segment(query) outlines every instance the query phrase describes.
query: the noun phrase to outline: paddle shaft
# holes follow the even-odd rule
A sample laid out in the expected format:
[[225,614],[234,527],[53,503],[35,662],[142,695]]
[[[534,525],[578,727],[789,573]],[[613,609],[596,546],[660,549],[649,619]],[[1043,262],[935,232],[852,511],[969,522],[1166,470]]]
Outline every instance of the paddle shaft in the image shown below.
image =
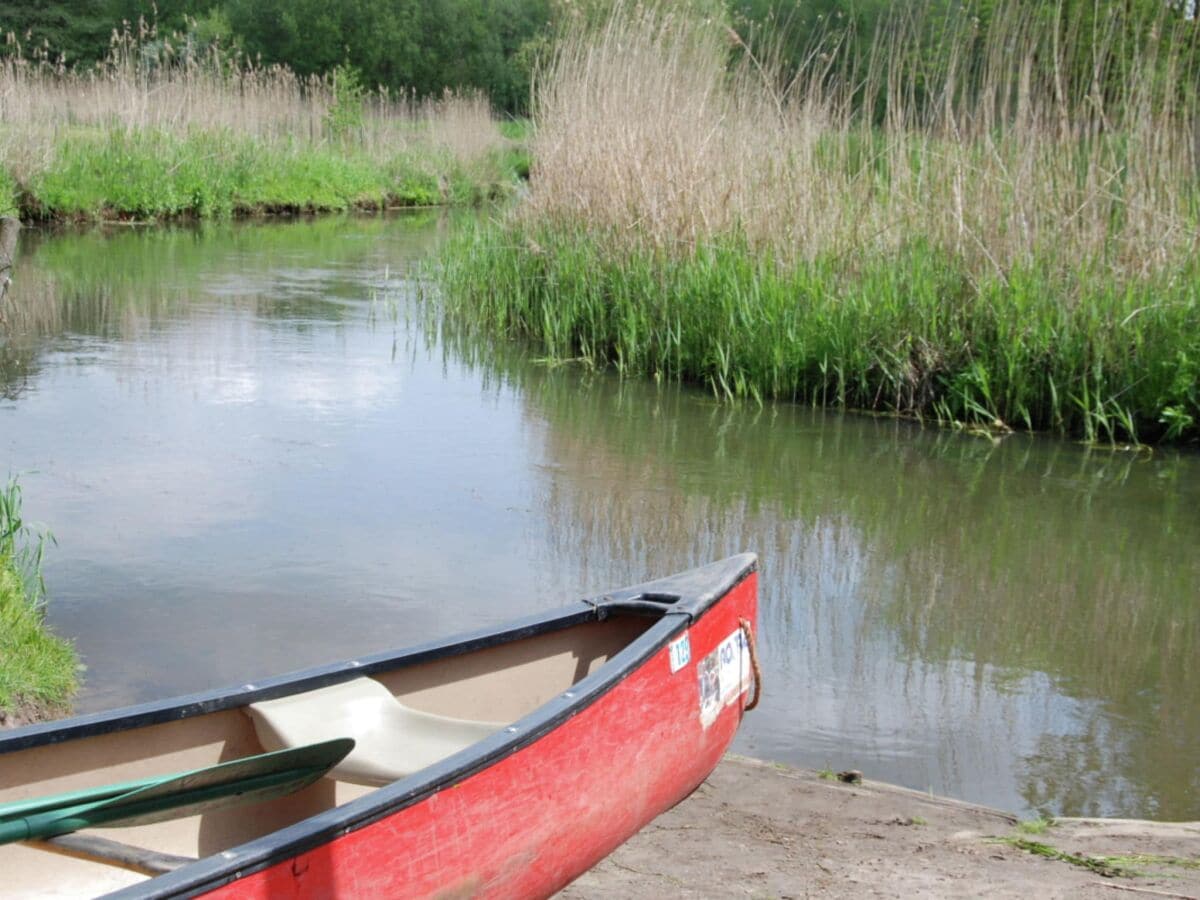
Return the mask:
[[[134,819],[174,807],[188,806],[230,796],[229,785],[213,785],[164,797],[153,797],[142,801],[122,802],[127,795],[38,814],[0,823],[0,844],[15,841],[52,837],[90,827],[119,824],[125,819]],[[289,770],[248,778],[237,783],[238,790],[235,796],[251,799],[247,794],[255,795],[297,782],[319,778],[328,767],[311,767],[306,769]]]
[[133,792],[162,782],[170,776],[158,776],[145,779],[104,786],[99,788],[88,788],[68,793],[5,804],[0,809],[0,824],[17,817],[34,815],[41,813],[108,799]]
[[353,739],[338,739],[245,758],[181,774],[87,790],[0,807],[0,843],[52,837],[89,827],[125,824],[145,824],[245,802],[263,801],[299,790],[323,776],[354,747]]

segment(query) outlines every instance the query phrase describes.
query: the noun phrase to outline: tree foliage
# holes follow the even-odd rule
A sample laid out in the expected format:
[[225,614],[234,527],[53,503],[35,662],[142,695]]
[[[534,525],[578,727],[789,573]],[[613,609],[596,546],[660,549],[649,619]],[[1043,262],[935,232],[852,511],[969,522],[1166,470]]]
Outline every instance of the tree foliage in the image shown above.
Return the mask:
[[[0,34],[13,32],[27,53],[42,48],[72,64],[92,64],[105,56],[112,31],[145,22],[162,32],[189,32],[204,41],[221,40],[263,62],[284,64],[304,76],[348,65],[361,74],[364,85],[426,96],[451,88],[473,87],[484,90],[499,109],[522,113],[527,107],[531,74],[539,55],[551,45],[556,28],[571,15],[603,16],[613,0],[221,0],[0,0]],[[873,42],[901,27],[919,32],[925,41],[924,66],[943,66],[947,34],[972,28],[984,34],[997,16],[1012,16],[1014,27],[1036,27],[1069,45],[1069,71],[1055,75],[1073,86],[1124,83],[1120,65],[1097,72],[1097,58],[1133,60],[1153,40],[1164,17],[1191,25],[1193,56],[1200,55],[1193,0],[945,0],[680,0],[680,10],[724,16],[752,51],[779,63],[780,70],[795,69],[816,47],[852,58],[866,59]]]
[[0,0],[0,35],[12,34],[28,54],[48,52],[54,60],[63,59],[69,64],[80,62],[92,62],[100,58],[106,50],[114,21],[109,0],[49,0],[45,2],[30,2],[26,0]]

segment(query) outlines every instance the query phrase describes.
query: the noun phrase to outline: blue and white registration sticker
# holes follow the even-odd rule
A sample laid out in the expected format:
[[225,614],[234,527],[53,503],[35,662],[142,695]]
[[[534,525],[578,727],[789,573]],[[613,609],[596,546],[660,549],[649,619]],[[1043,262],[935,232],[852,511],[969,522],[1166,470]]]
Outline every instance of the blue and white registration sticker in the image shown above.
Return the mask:
[[682,636],[669,644],[669,648],[670,666],[672,674],[676,673],[690,662],[691,658],[690,639],[688,633],[685,632]]

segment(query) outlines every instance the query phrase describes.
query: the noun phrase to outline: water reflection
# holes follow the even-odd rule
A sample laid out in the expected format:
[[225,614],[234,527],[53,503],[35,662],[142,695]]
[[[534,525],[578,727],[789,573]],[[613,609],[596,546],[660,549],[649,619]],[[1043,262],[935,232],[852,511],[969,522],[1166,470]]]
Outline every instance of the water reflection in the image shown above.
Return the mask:
[[9,468],[25,471],[29,513],[52,525],[59,541],[47,568],[55,627],[76,638],[89,665],[84,710],[208,687],[475,626],[747,548],[761,553],[767,696],[739,738],[741,750],[788,762],[862,768],[868,775],[1026,811],[1200,817],[1200,672],[1198,461],[1194,456],[1113,454],[1016,436],[1000,444],[913,426],[786,407],[750,408],[714,404],[705,395],[540,364],[430,319],[414,300],[409,265],[424,256],[450,224],[431,217],[25,236],[0,347],[0,449]]
[[[14,277],[0,330],[0,395],[14,400],[40,370],[42,354],[64,348],[54,340],[70,335],[69,348],[78,351],[81,336],[134,345],[182,318],[199,321],[200,327],[227,328],[223,311],[235,309],[244,320],[310,335],[322,325],[361,321],[362,303],[397,286],[390,273],[402,274],[407,262],[423,258],[447,225],[430,213],[387,219],[348,219],[332,217],[265,227],[251,223],[146,229],[100,229],[62,234],[33,230],[23,230]],[[225,301],[217,305],[195,305],[198,293]],[[401,251],[392,257],[381,251],[381,240]]]
[[1041,812],[1195,817],[1200,798],[1200,778],[1194,748],[1200,745],[1200,612],[1194,600],[1200,578],[1197,458],[1188,456],[1115,454],[1017,435],[1001,444],[894,422],[842,417],[789,407],[750,409],[715,405],[692,393],[536,368],[490,357],[527,401],[529,427],[540,435],[543,484],[542,568],[601,585],[751,547],[763,555],[764,637],[769,686],[764,716],[748,719],[743,746],[762,755],[814,765],[852,765],[909,784]]

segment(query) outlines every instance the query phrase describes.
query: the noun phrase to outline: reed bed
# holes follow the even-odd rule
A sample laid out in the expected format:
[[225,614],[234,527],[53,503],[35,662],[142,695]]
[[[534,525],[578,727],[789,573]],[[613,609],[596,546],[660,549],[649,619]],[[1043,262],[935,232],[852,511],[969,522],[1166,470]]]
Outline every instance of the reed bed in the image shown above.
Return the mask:
[[[1200,121],[1194,89],[1195,21],[1163,19],[1130,54],[1125,24],[1114,18],[1090,29],[1044,25],[1013,3],[1000,10],[982,34],[969,18],[948,29],[932,53],[917,27],[899,18],[878,34],[866,59],[819,42],[798,72],[782,72],[719,21],[696,19],[663,6],[620,6],[602,27],[568,30],[536,86],[531,190],[526,202],[504,223],[464,236],[448,250],[445,277],[451,307],[511,334],[527,335],[561,358],[582,356],[629,371],[702,382],[723,396],[825,403],[922,416],[987,428],[1051,429],[1093,440],[1195,439],[1200,412],[1200,293],[1195,260],[1200,240]],[[1076,64],[1084,40],[1092,62],[1084,78]]]
[[26,217],[154,217],[465,202],[505,191],[512,183],[513,148],[502,136],[486,99],[475,93],[452,93],[426,100],[366,89],[348,69],[305,79],[280,66],[262,67],[210,48],[200,53],[145,30],[116,36],[108,61],[90,70],[67,69],[44,54],[27,56],[10,41],[10,52],[0,58],[0,207],[19,210]]

